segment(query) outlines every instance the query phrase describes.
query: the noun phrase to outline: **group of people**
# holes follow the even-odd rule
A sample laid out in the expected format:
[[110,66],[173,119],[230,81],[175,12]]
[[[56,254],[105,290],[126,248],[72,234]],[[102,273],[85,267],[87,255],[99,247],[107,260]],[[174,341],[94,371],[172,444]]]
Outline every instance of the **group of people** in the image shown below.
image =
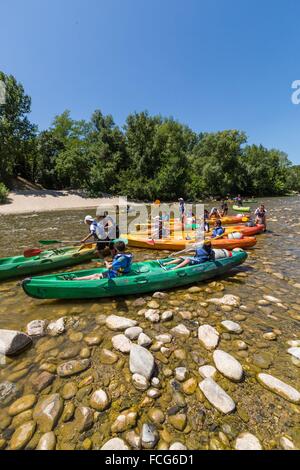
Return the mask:
[[[106,270],[104,272],[74,279],[79,280],[96,280],[105,278],[109,279],[113,279],[121,275],[130,273],[133,257],[132,253],[126,253],[126,244],[120,240],[115,240],[120,236],[118,224],[105,212],[104,215],[100,216],[95,219],[89,215],[85,217],[85,224],[89,226],[89,233],[81,242],[85,243],[92,237],[97,244],[97,249],[99,253],[106,247],[108,247],[112,258],[111,262],[105,261]],[[163,267],[174,266],[170,269],[179,269],[186,266],[191,265],[201,264],[215,259],[215,254],[210,241],[206,240],[201,247],[196,248],[194,256],[180,257],[172,260],[164,264]],[[223,237],[225,230],[220,219],[228,214],[228,206],[225,200],[223,201],[220,212],[215,206],[209,213],[208,209],[204,211],[204,231],[208,232],[210,229],[210,221],[215,220],[211,238]],[[266,216],[267,212],[263,203],[255,210],[255,224],[262,224],[266,226]],[[180,213],[183,221],[185,216],[185,208],[184,199],[179,199]],[[159,222],[169,221],[169,216],[166,214],[159,217]],[[158,226],[162,228],[162,222]]]

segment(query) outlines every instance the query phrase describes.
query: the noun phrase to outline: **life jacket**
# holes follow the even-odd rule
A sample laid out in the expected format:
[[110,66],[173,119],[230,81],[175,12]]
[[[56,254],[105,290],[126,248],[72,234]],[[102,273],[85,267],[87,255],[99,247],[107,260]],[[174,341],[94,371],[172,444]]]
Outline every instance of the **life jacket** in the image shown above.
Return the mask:
[[[118,275],[126,274],[130,273],[133,256],[133,255],[129,253],[119,253],[114,257],[112,265],[112,271],[113,271]],[[116,269],[114,268],[114,264],[117,265]]]
[[226,232],[225,231],[223,227],[218,227],[214,229],[212,235],[213,239],[214,238],[218,236],[222,235]]
[[196,254],[195,258],[197,258],[200,262],[204,262],[209,261],[214,258],[214,253],[212,249],[208,250],[202,247],[196,249]]

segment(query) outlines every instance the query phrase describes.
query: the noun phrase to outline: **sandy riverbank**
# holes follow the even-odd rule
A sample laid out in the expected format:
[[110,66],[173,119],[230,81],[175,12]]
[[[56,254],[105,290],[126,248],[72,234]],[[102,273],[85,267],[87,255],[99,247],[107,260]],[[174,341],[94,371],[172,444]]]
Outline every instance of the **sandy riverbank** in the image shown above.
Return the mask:
[[80,192],[74,191],[39,190],[25,190],[21,191],[14,191],[9,194],[8,203],[6,204],[0,205],[0,215],[17,214],[54,211],[73,209],[94,209],[101,205],[115,205],[117,204],[126,206],[127,202],[124,197],[92,198],[84,197]]

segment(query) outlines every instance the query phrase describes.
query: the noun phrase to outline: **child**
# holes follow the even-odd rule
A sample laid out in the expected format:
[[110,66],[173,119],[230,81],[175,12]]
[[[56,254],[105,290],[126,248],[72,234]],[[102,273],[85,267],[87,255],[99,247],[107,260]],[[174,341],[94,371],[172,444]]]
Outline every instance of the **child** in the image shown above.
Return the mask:
[[264,205],[262,203],[260,207],[256,209],[255,214],[256,217],[255,222],[257,224],[261,224],[265,226],[264,232],[265,230],[266,232],[266,216],[267,212]]
[[221,208],[221,216],[223,217],[227,215],[228,213],[228,205],[226,201],[223,201]]
[[212,209],[209,215],[209,218],[221,218],[221,214],[220,213],[216,207],[212,208]]
[[133,256],[129,253],[125,253],[126,247],[125,242],[119,241],[115,243],[111,243],[110,247],[113,258],[112,262],[110,263],[106,261],[105,263],[107,270],[102,273],[99,273],[88,276],[82,277],[72,278],[72,280],[97,280],[105,278],[112,279],[122,275],[130,273],[131,269],[132,260]]
[[196,265],[204,263],[208,261],[212,261],[215,259],[214,252],[212,248],[211,242],[205,242],[202,247],[196,248],[194,257],[182,257],[173,260],[163,265],[165,266],[174,265],[172,264],[178,265],[171,269],[174,270],[179,269],[189,265]]
[[225,233],[225,229],[223,228],[220,220],[217,220],[215,224],[215,228],[213,229],[212,238],[218,237],[224,234]]

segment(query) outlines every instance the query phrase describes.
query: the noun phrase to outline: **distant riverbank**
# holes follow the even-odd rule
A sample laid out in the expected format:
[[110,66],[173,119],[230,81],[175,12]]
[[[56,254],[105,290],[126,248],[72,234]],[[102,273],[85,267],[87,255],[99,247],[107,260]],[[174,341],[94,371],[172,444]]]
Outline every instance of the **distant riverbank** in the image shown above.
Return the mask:
[[55,211],[73,209],[94,209],[101,205],[113,205],[118,204],[126,206],[127,202],[125,198],[121,197],[112,197],[92,198],[84,197],[84,195],[78,191],[36,190],[17,190],[9,193],[8,202],[5,204],[0,205],[0,215],[18,214]]

